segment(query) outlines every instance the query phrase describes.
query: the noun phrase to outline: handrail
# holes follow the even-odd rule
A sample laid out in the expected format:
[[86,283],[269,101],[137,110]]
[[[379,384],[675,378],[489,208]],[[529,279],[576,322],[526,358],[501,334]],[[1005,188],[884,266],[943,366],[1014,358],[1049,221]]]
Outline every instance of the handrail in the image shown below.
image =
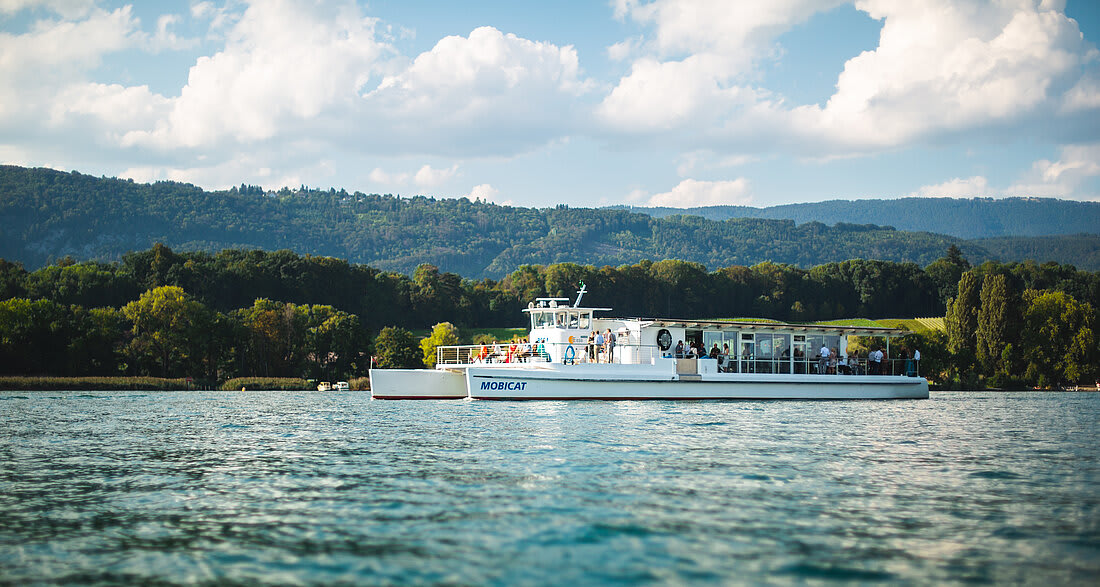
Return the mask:
[[[568,364],[607,363],[606,355],[602,351],[593,357],[590,346],[562,343],[510,344],[488,345],[450,345],[437,347],[437,366],[465,366],[481,364],[518,363],[549,363],[552,356],[562,357],[557,361]],[[866,358],[859,358],[851,366],[843,356],[836,361],[822,361],[817,358],[768,358],[752,356],[728,355],[718,362],[723,372],[760,373],[792,373],[798,374],[875,375],[919,376],[919,362],[913,359],[887,358],[877,367]],[[654,345],[616,344],[612,362],[618,364],[649,364],[656,357],[677,358],[672,351],[662,351]],[[571,345],[575,350],[568,361],[565,349]]]

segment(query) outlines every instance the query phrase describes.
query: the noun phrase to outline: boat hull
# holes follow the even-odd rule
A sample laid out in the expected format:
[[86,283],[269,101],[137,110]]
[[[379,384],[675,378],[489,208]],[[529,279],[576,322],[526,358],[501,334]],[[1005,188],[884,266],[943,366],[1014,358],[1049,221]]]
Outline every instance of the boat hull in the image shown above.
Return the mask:
[[369,373],[372,398],[377,399],[462,399],[469,396],[465,378],[461,372],[445,370],[407,369],[371,369]]
[[560,372],[484,369],[470,368],[466,375],[470,398],[490,400],[571,400],[582,399],[605,400],[692,399],[817,399],[830,400],[853,399],[928,399],[928,385],[925,379],[916,377],[884,376],[721,374],[687,376],[655,374],[624,380],[620,374],[609,374],[605,378],[590,373],[581,378]]

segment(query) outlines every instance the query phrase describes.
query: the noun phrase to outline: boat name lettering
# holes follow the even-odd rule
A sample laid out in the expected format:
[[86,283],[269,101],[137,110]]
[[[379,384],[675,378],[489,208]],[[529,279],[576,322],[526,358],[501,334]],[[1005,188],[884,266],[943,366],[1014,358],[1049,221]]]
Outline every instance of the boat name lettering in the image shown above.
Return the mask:
[[510,391],[525,390],[527,382],[515,382],[493,381],[483,381],[481,384],[481,390],[506,390]]

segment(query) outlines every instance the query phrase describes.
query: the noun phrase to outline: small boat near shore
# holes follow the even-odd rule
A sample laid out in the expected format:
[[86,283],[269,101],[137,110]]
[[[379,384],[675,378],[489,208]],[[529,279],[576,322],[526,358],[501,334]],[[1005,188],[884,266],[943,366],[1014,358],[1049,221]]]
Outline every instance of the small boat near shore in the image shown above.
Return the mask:
[[[789,324],[773,322],[596,317],[610,308],[580,307],[584,292],[583,285],[572,307],[565,298],[538,298],[525,309],[530,321],[529,342],[505,346],[467,345],[438,347],[436,369],[370,369],[371,396],[377,399],[618,400],[665,399],[923,399],[928,397],[928,380],[917,375],[915,361],[871,357],[861,360],[848,358],[848,337],[870,337],[884,341],[885,357],[890,357],[889,341],[909,333],[895,328]],[[720,350],[717,356],[685,356],[674,341]],[[595,333],[610,333],[614,344],[595,345]],[[819,348],[834,349],[832,359],[816,356]]]

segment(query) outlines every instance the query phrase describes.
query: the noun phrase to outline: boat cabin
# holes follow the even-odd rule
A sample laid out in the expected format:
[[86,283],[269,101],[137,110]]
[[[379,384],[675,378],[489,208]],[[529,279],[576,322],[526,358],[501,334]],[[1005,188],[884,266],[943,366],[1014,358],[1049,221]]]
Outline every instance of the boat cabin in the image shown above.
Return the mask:
[[[692,345],[702,344],[708,355],[716,345],[719,354],[718,366],[721,371],[747,373],[803,373],[836,372],[838,357],[847,363],[849,337],[876,337],[884,340],[884,353],[889,357],[889,340],[909,333],[902,328],[790,324],[772,321],[742,321],[633,318],[600,318],[595,313],[611,310],[604,308],[569,306],[566,298],[538,298],[525,309],[530,321],[531,356],[539,360],[558,363],[610,362],[624,364],[649,364],[660,358],[684,358]],[[610,357],[603,348],[595,348],[593,333],[599,331],[605,338],[609,329],[614,334],[615,347]],[[856,370],[868,370],[865,356],[854,365]],[[824,360],[820,353],[823,347],[828,349],[833,361]]]

